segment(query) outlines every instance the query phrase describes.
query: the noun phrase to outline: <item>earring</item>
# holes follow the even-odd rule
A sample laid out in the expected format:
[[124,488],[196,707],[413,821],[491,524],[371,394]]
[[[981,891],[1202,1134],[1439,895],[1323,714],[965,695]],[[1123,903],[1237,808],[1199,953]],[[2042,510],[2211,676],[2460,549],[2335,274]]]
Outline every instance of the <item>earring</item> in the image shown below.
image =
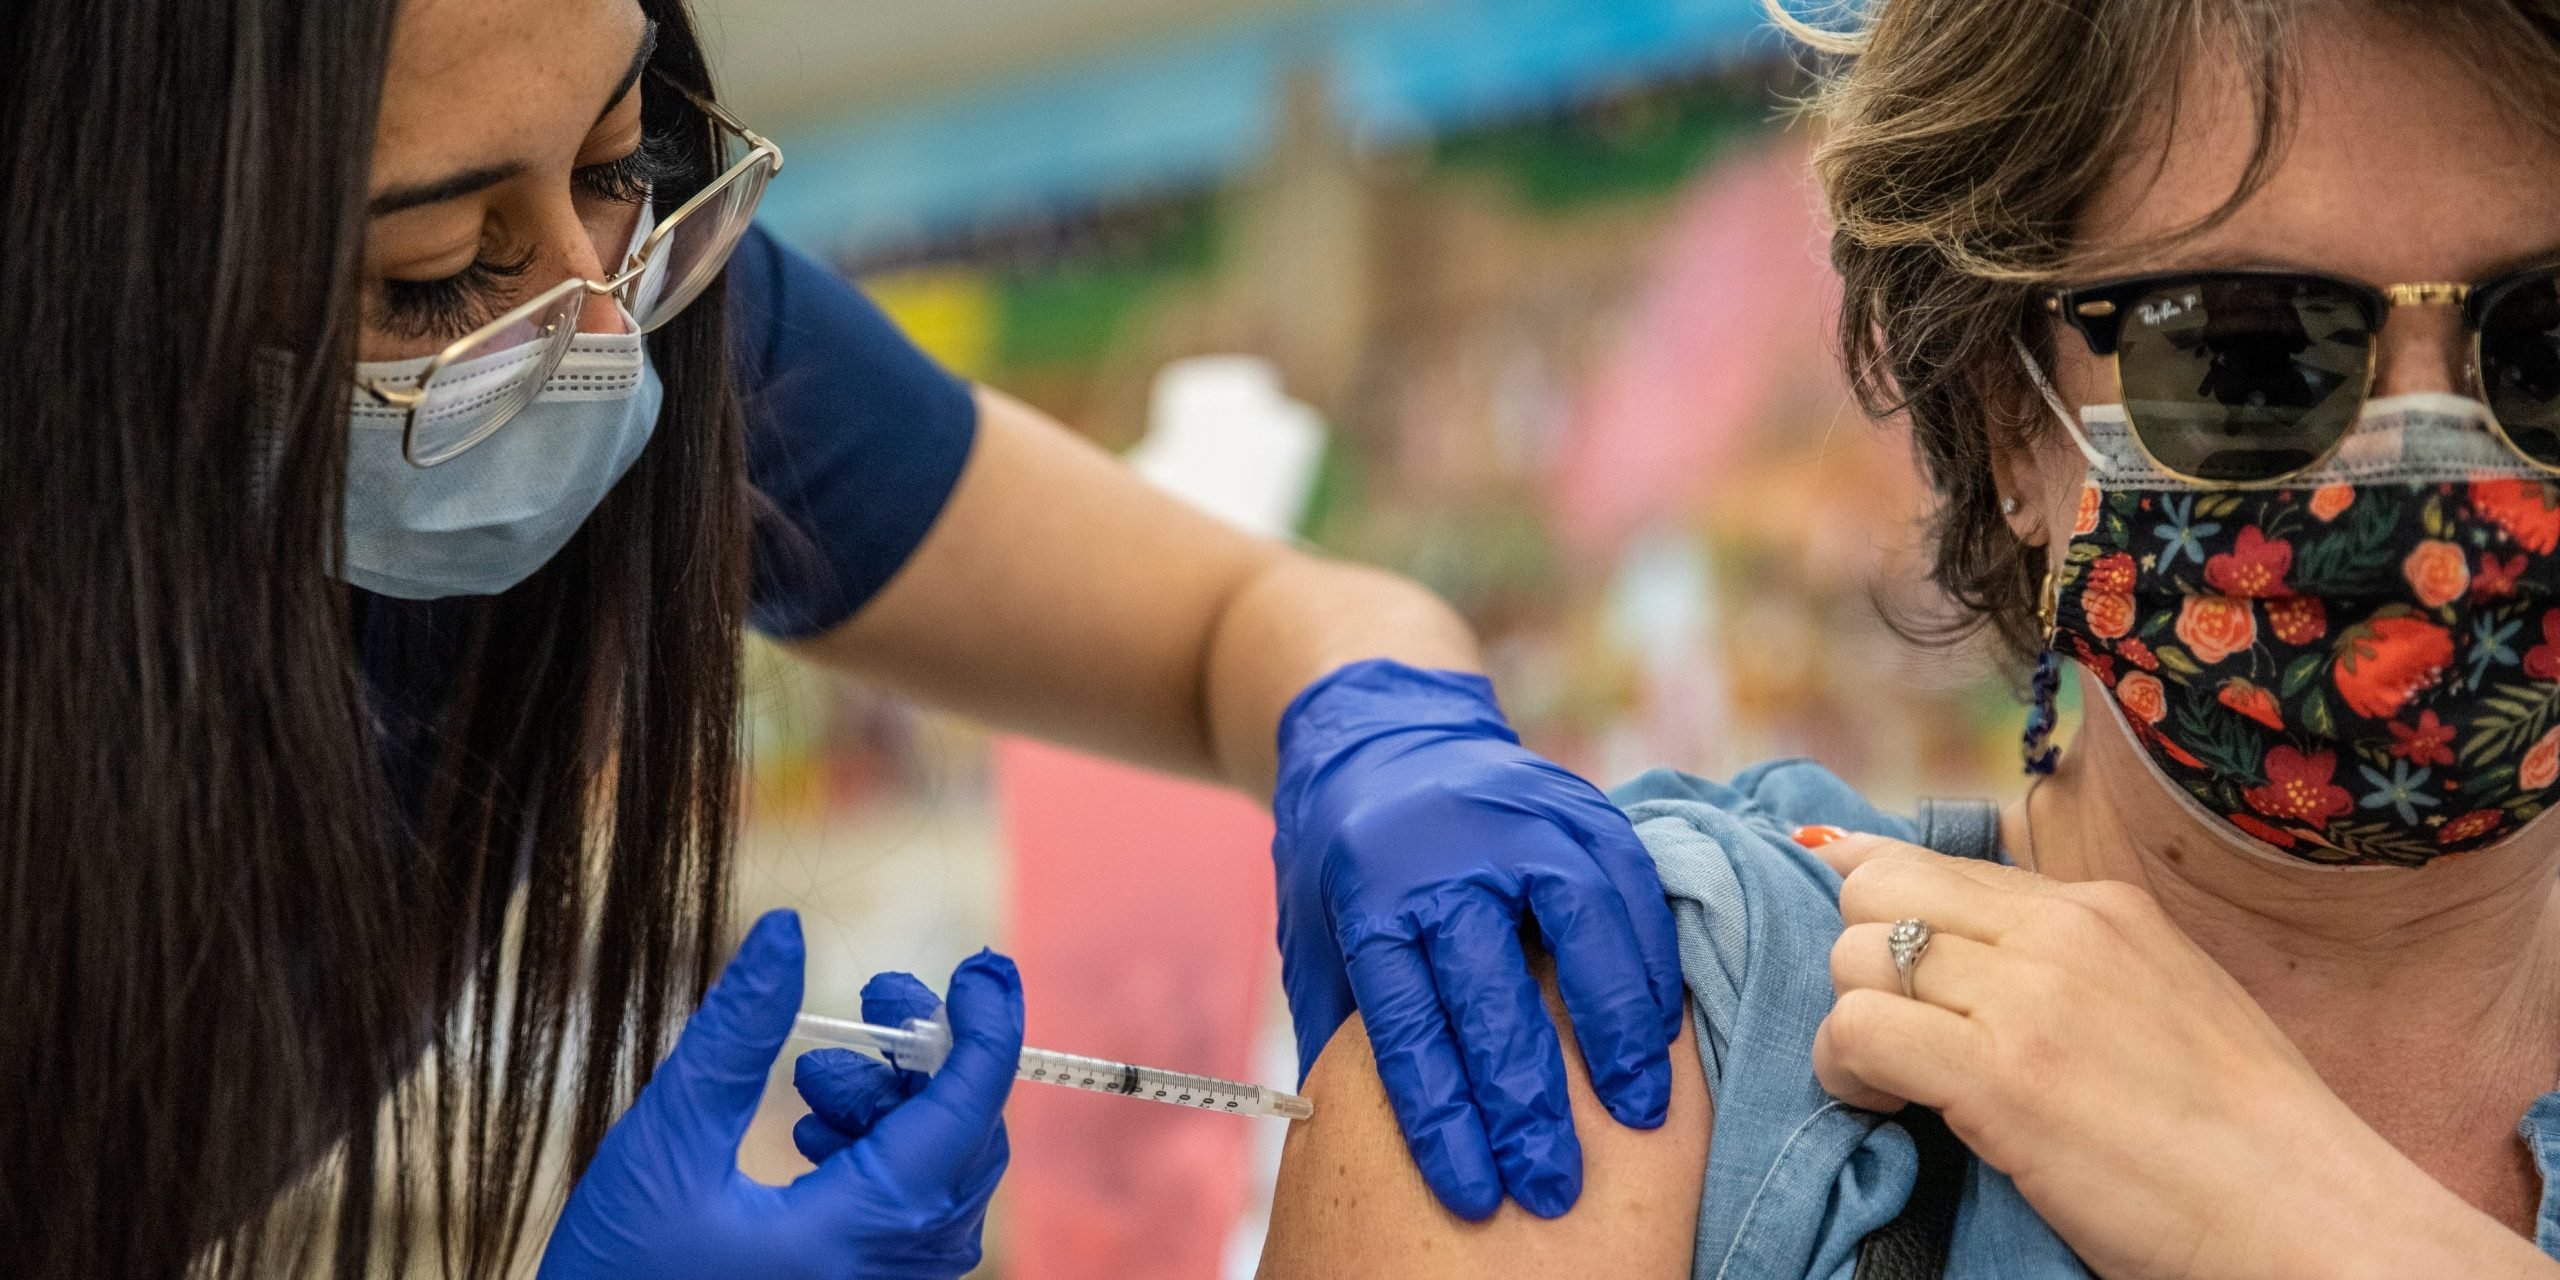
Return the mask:
[[2038,616],[2043,627],[2044,643],[2039,653],[2030,687],[2030,708],[2021,748],[2025,773],[2040,777],[2054,773],[2060,752],[2051,740],[2058,721],[2058,695],[2062,663],[2054,644],[2057,630],[2058,574],[2048,566],[2041,589]]
[[2004,516],[2013,515],[2018,511],[2020,505],[2016,497],[2004,496],[2001,502],[2000,510]]

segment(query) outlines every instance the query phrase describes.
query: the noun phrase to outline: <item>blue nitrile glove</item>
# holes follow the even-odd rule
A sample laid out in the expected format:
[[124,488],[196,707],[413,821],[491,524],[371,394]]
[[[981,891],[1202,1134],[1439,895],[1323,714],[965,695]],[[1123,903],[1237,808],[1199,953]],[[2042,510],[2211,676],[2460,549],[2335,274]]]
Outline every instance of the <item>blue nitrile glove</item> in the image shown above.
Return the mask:
[[849,1280],[951,1280],[977,1265],[978,1228],[1002,1153],[1001,1112],[1019,1056],[1024,1020],[1019,980],[1009,960],[985,952],[960,966],[951,983],[953,1046],[949,1060],[931,1081],[787,1188],[760,1185],[736,1169],[736,1153],[801,1001],[803,952],[797,918],[787,911],[761,918],[632,1108],[607,1134],[594,1161],[573,1190],[541,1263],[541,1280],[696,1280],[713,1277]]
[[[922,1090],[930,1077],[920,1072],[897,1069],[869,1055],[845,1049],[822,1049],[803,1054],[794,1065],[795,1087],[813,1111],[795,1125],[794,1143],[809,1162],[822,1165],[829,1156],[867,1135],[883,1116]],[[901,1027],[913,1020],[932,1018],[943,1002],[910,974],[891,972],[875,975],[862,989],[861,1020],[877,1025]],[[987,1151],[983,1175],[990,1188],[1002,1174],[1009,1152],[1005,1131],[999,1126]]]
[[1591,785],[1518,745],[1483,677],[1370,660],[1342,668],[1301,692],[1280,721],[1275,845],[1283,968],[1303,1072],[1355,1006],[1363,1013],[1382,1081],[1424,1178],[1450,1210],[1473,1221],[1491,1215],[1506,1191],[1533,1213],[1552,1218],[1570,1208],[1581,1190],[1581,1149],[1572,1129],[1561,1050],[1518,937],[1524,912],[1533,912],[1599,1098],[1620,1122],[1649,1129],[1663,1122],[1669,1098],[1669,1047],[1685,1014],[1674,927],[1650,858],[1622,813]]

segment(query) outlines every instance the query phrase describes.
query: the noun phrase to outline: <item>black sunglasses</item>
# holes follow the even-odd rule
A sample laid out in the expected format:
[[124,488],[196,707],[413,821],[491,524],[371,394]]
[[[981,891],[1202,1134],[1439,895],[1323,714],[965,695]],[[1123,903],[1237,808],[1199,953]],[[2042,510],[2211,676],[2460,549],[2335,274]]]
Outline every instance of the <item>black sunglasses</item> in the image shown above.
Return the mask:
[[2328,459],[2354,426],[2372,387],[2378,333],[2390,309],[2403,306],[2459,306],[2472,343],[2470,375],[2503,443],[2537,468],[2560,473],[2560,264],[2536,267],[2476,285],[2434,283],[2375,286],[2316,274],[2264,271],[2158,273],[2043,293],[2042,306],[2080,332],[2094,354],[2113,360],[2134,437],[2154,465],[2186,481],[2215,485],[2267,484],[2288,479]]

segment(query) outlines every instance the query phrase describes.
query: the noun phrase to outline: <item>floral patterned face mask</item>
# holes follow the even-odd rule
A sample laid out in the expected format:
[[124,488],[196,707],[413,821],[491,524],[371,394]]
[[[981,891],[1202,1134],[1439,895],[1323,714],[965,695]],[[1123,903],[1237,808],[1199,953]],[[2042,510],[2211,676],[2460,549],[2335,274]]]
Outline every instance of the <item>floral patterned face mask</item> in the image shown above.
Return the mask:
[[2052,644],[2097,677],[2161,775],[2232,828],[2294,857],[2325,866],[2412,867],[2500,842],[2546,811],[2560,776],[2560,484],[2495,441],[2476,400],[2430,393],[2372,401],[2335,457],[2281,487],[2211,490],[2171,478],[2144,459],[2120,405],[2091,406],[2065,424],[2093,465],[2053,594]]

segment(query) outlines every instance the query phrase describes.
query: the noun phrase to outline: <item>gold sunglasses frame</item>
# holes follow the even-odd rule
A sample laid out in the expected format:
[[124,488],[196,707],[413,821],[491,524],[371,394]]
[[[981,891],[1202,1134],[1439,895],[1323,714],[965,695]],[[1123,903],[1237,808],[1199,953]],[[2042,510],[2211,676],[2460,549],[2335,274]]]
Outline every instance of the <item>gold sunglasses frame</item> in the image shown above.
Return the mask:
[[[418,415],[427,398],[427,388],[434,376],[491,335],[543,314],[572,295],[616,296],[628,315],[631,298],[620,296],[642,280],[662,244],[684,220],[741,181],[760,164],[766,167],[766,181],[783,170],[782,149],[709,99],[660,72],[651,73],[683,96],[715,125],[736,135],[748,143],[748,151],[656,226],[626,260],[627,266],[607,282],[572,275],[446,346],[427,362],[411,386],[394,385],[382,379],[355,378],[356,386],[382,404],[403,409],[402,453],[408,464],[425,470],[447,462],[492,437],[521,411],[521,406],[475,433],[468,440],[423,460],[414,449]],[[680,306],[659,319],[659,325],[682,311]],[[646,334],[658,325],[639,329]]]
[[[2509,288],[2560,269],[2560,264],[2542,264],[2477,284],[2454,282],[2416,282],[2378,286],[2312,272],[2201,271],[2157,273],[2046,291],[2038,295],[2045,310],[2078,332],[2094,354],[2106,361],[2120,403],[2124,403],[2121,340],[2098,331],[2117,322],[2120,304],[2091,294],[2130,292],[2174,281],[2204,278],[2261,276],[2273,279],[2314,280],[2339,286],[2362,302],[2372,317],[2356,401],[2357,414],[2371,400],[2379,356],[2378,341],[2393,311],[2405,307],[2453,306],[2463,309],[2469,355],[2463,377],[2488,411],[2489,427],[2501,444],[2522,461],[2546,474],[2560,476],[2560,462],[2548,463],[2534,457],[2517,443],[2488,401],[2482,384],[2483,310],[2476,301],[2501,302]],[[2154,454],[2127,405],[2127,414],[2135,447],[2152,467],[2182,482],[2215,491],[2280,488],[2332,460],[2353,432],[2353,421],[2312,460],[2272,477],[2240,481],[2201,477],[2166,464]]]

